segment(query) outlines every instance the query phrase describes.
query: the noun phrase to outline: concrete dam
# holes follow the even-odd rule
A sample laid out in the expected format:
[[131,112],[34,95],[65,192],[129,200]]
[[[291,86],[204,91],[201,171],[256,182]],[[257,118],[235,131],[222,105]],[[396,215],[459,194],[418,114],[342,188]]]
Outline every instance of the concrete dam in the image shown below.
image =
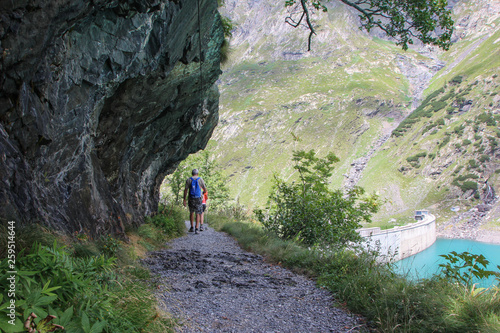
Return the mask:
[[397,226],[391,229],[381,230],[379,227],[359,229],[358,231],[365,240],[364,244],[367,249],[372,250],[377,250],[380,254],[380,259],[383,261],[400,260],[411,256],[424,250],[433,244],[436,240],[436,217],[426,211],[417,211],[415,216],[418,222],[403,226]]

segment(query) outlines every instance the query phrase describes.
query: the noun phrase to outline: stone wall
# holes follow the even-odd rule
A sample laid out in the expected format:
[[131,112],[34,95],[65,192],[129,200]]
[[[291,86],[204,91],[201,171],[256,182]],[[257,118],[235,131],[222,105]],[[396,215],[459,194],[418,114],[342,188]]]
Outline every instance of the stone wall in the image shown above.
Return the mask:
[[[165,175],[173,170],[187,155],[205,147],[218,120],[218,90],[214,84],[220,73],[220,48],[224,39],[216,0],[200,0],[201,23],[199,27],[197,0],[137,0],[119,1],[47,0],[29,1],[0,1],[0,184],[0,221],[14,220],[23,225],[38,221],[67,232],[82,231],[95,235],[107,232],[122,233],[127,224],[140,223],[144,216],[156,212],[159,187]],[[198,46],[201,38],[201,53]]]
[[361,236],[365,238],[365,244],[367,248],[379,250],[383,261],[388,260],[400,260],[420,252],[432,245],[436,239],[436,228],[435,217],[428,214],[424,220],[401,227],[396,227],[382,231],[379,227],[373,228],[365,228],[357,230]]

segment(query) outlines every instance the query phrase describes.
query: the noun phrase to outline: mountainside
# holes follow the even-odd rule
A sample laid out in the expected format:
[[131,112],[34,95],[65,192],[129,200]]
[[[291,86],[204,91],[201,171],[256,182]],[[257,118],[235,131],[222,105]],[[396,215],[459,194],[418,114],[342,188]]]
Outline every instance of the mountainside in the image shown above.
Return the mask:
[[[223,42],[223,29],[215,1],[181,1],[147,0],[108,1],[52,0],[48,1],[1,1],[0,6],[0,159],[0,222],[13,221],[21,225],[40,221],[55,228],[69,232],[77,231],[97,235],[107,232],[122,233],[127,224],[140,223],[145,215],[157,211],[158,191],[165,174],[189,154],[204,148],[218,120],[218,91],[214,84],[220,73],[220,48]],[[200,84],[200,60],[203,60],[203,85]],[[202,14],[201,22],[196,14],[199,9]]]
[[[341,159],[331,180],[334,187],[360,185],[370,191],[379,193],[385,204],[374,219],[385,226],[392,217],[399,224],[407,222],[415,209],[428,208],[451,217],[450,207],[463,206],[461,210],[484,201],[488,190],[500,190],[498,175],[498,147],[499,105],[497,73],[500,67],[499,4],[479,0],[452,2],[456,25],[452,49],[446,52],[429,47],[416,46],[406,53],[376,33],[368,34],[358,29],[357,16],[341,4],[332,5],[327,13],[318,15],[318,36],[313,37],[313,50],[307,53],[307,33],[284,24],[287,11],[281,2],[257,1],[244,2],[227,1],[223,13],[235,22],[229,62],[224,69],[219,86],[221,93],[221,121],[212,138],[218,160],[230,175],[233,194],[250,207],[265,204],[274,171],[286,178],[294,176],[290,160],[293,149],[314,149],[322,155],[331,150]],[[490,221],[499,219],[490,212]]]

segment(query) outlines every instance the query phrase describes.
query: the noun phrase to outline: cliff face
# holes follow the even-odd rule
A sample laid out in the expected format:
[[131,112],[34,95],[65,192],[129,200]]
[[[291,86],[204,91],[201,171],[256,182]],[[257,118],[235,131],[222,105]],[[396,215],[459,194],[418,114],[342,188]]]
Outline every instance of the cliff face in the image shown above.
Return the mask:
[[[97,1],[65,0],[37,1],[4,1],[0,2],[0,159],[0,217],[1,221],[14,220],[20,223],[39,221],[69,232],[84,230],[94,235],[108,231],[121,233],[126,224],[142,221],[143,216],[156,211],[159,186],[165,174],[172,170],[181,159],[204,147],[218,121],[218,92],[214,83],[219,75],[220,47],[224,38],[215,0],[200,0],[201,24],[199,31],[196,0],[165,1],[161,0]],[[201,75],[199,46],[200,35],[201,30]]]

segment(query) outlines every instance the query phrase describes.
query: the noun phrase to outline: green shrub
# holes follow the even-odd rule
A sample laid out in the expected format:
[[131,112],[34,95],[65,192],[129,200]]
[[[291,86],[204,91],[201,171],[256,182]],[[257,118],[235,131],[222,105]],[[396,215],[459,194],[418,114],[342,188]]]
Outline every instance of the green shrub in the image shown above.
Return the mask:
[[[56,239],[55,235],[46,228],[38,224],[32,224],[21,226],[17,225],[15,230],[16,234],[16,247],[15,250],[18,255],[21,248],[25,252],[30,252],[32,248],[35,244],[40,244],[44,246],[51,246]],[[0,237],[0,258],[4,258],[7,256],[8,242],[8,237]],[[7,224],[0,224],[0,235],[7,235]]]
[[430,130],[436,126],[435,124],[431,123],[422,130],[422,134],[423,134]]
[[428,156],[426,152],[422,152],[420,153],[419,153],[413,156],[408,157],[406,160],[409,162],[418,162],[420,157],[421,158]]
[[163,232],[151,223],[145,223],[140,226],[139,227],[137,231],[138,235],[144,238],[150,239],[153,240],[163,240],[165,236],[161,233]]
[[437,90],[436,90],[427,96],[425,100],[421,103],[423,104],[427,104],[428,103],[437,96],[445,91],[445,89],[443,87]]
[[100,251],[97,246],[93,243],[82,243],[78,242],[73,244],[73,256],[77,258],[85,258],[94,257],[100,255]]
[[[76,332],[83,328],[87,325],[104,328],[107,324],[112,307],[109,301],[105,285],[116,278],[113,272],[115,258],[106,258],[102,255],[97,257],[83,258],[73,258],[61,247],[54,243],[52,247],[47,247],[36,243],[29,254],[18,257],[16,262],[17,276],[16,284],[19,288],[16,293],[16,305],[19,315],[16,326],[22,326],[22,322],[26,321],[32,312],[38,316],[38,320],[45,318],[50,314],[58,316],[54,323],[64,326],[68,332]],[[0,265],[3,272],[7,271],[7,261],[3,260]],[[6,284],[7,280],[2,278],[1,284]],[[7,285],[2,285],[4,291],[8,290]],[[7,299],[6,293],[3,298]]]
[[479,135],[475,134],[474,136],[474,140],[477,141],[481,140],[483,138]]
[[463,76],[459,75],[458,75],[454,77],[448,82],[452,85],[456,85],[462,83],[463,79]]
[[[414,124],[419,121],[420,118],[424,117],[431,118],[433,114],[433,110],[437,111],[441,108],[446,106],[446,103],[443,105],[442,101],[434,102],[431,103],[432,100],[440,94],[444,92],[444,88],[440,88],[427,96],[425,100],[406,118],[404,119],[392,133],[391,136],[397,137],[401,136]],[[426,110],[429,105],[431,107],[427,110]]]
[[462,145],[466,146],[471,144],[472,142],[471,140],[467,139],[466,139],[462,141]]
[[[99,254],[93,255],[97,249],[96,245],[87,241],[73,244],[73,253],[79,257],[72,256],[68,250],[55,242],[50,246],[33,243],[29,252],[20,252],[16,259],[16,325],[8,328],[18,332],[23,331],[23,323],[30,319],[33,327],[39,332],[48,332],[48,329],[55,329],[54,324],[64,326],[66,332],[171,332],[172,323],[157,309],[155,296],[145,283],[137,279],[149,279],[149,273],[142,268],[131,266],[118,269],[115,258]],[[5,316],[8,311],[4,302],[9,301],[6,274],[9,262],[4,258],[0,263],[1,274],[0,315]],[[47,330],[41,328],[44,321],[49,321]],[[3,319],[0,323],[0,328],[6,329]],[[38,317],[34,319],[29,315],[33,312]],[[104,239],[108,244],[113,241]],[[53,320],[48,315],[56,316]]]
[[498,145],[498,141],[493,137],[491,136],[488,137],[489,140],[489,144],[491,148],[491,149],[495,149]]
[[479,280],[488,278],[494,276],[500,279],[500,273],[492,271],[486,269],[489,263],[489,262],[482,254],[478,255],[472,254],[468,252],[457,253],[456,251],[453,251],[448,254],[439,255],[447,260],[444,264],[438,264],[441,269],[441,276],[453,283],[461,284],[467,291],[472,289],[475,283]]
[[444,137],[442,142],[438,145],[438,148],[442,148],[447,145],[450,141],[451,139],[449,135],[448,135]]
[[302,151],[296,151],[293,155],[294,168],[298,171],[299,182],[288,183],[275,176],[273,189],[269,197],[270,206],[264,211],[259,209],[255,211],[257,218],[265,228],[283,239],[295,239],[306,245],[324,244],[323,245],[344,247],[350,242],[358,241],[360,237],[356,231],[362,221],[369,221],[372,213],[378,209],[375,197],[363,198],[364,191],[356,186],[345,194],[340,190],[333,191],[328,188],[328,180],[332,173],[334,163],[338,161],[337,157],[331,153],[323,159],[317,157],[313,150],[308,152]]
[[117,253],[120,248],[120,241],[117,239],[108,234],[108,235],[101,237],[101,253],[102,253],[108,257],[112,257],[116,256]]
[[478,186],[477,182],[471,181],[465,181],[460,187],[462,191],[462,192],[466,192],[470,190],[474,190],[475,192],[478,188]]
[[482,163],[489,161],[490,161],[490,157],[487,155],[484,154],[479,157],[479,161]]
[[468,175],[463,175],[459,176],[456,178],[455,179],[455,180],[460,181],[464,181],[470,179],[478,179],[479,177],[478,175],[472,174],[466,174]]
[[438,112],[439,111],[448,105],[447,104],[445,101],[438,101],[436,102],[432,102],[431,105],[430,110],[434,112]]
[[227,40],[228,39],[232,37],[232,31],[235,29],[234,24],[230,18],[225,16],[221,16],[221,20],[223,29],[224,36]]
[[457,126],[455,127],[453,131],[453,132],[459,136],[463,135],[463,133],[465,128],[463,124],[459,126]]
[[488,126],[496,126],[497,122],[494,117],[491,113],[484,112],[476,117],[476,121],[480,123],[484,123]]
[[470,167],[472,168],[476,168],[480,166],[481,165],[477,164],[477,161],[473,159],[472,159],[468,161]]
[[[174,237],[178,236],[183,235],[185,231],[185,227],[184,220],[182,216],[182,211],[178,208],[172,207],[167,209],[166,206],[159,207],[160,213],[154,216],[146,217],[145,222],[151,224],[163,232],[164,235],[168,237]],[[143,228],[142,233],[147,232]]]

